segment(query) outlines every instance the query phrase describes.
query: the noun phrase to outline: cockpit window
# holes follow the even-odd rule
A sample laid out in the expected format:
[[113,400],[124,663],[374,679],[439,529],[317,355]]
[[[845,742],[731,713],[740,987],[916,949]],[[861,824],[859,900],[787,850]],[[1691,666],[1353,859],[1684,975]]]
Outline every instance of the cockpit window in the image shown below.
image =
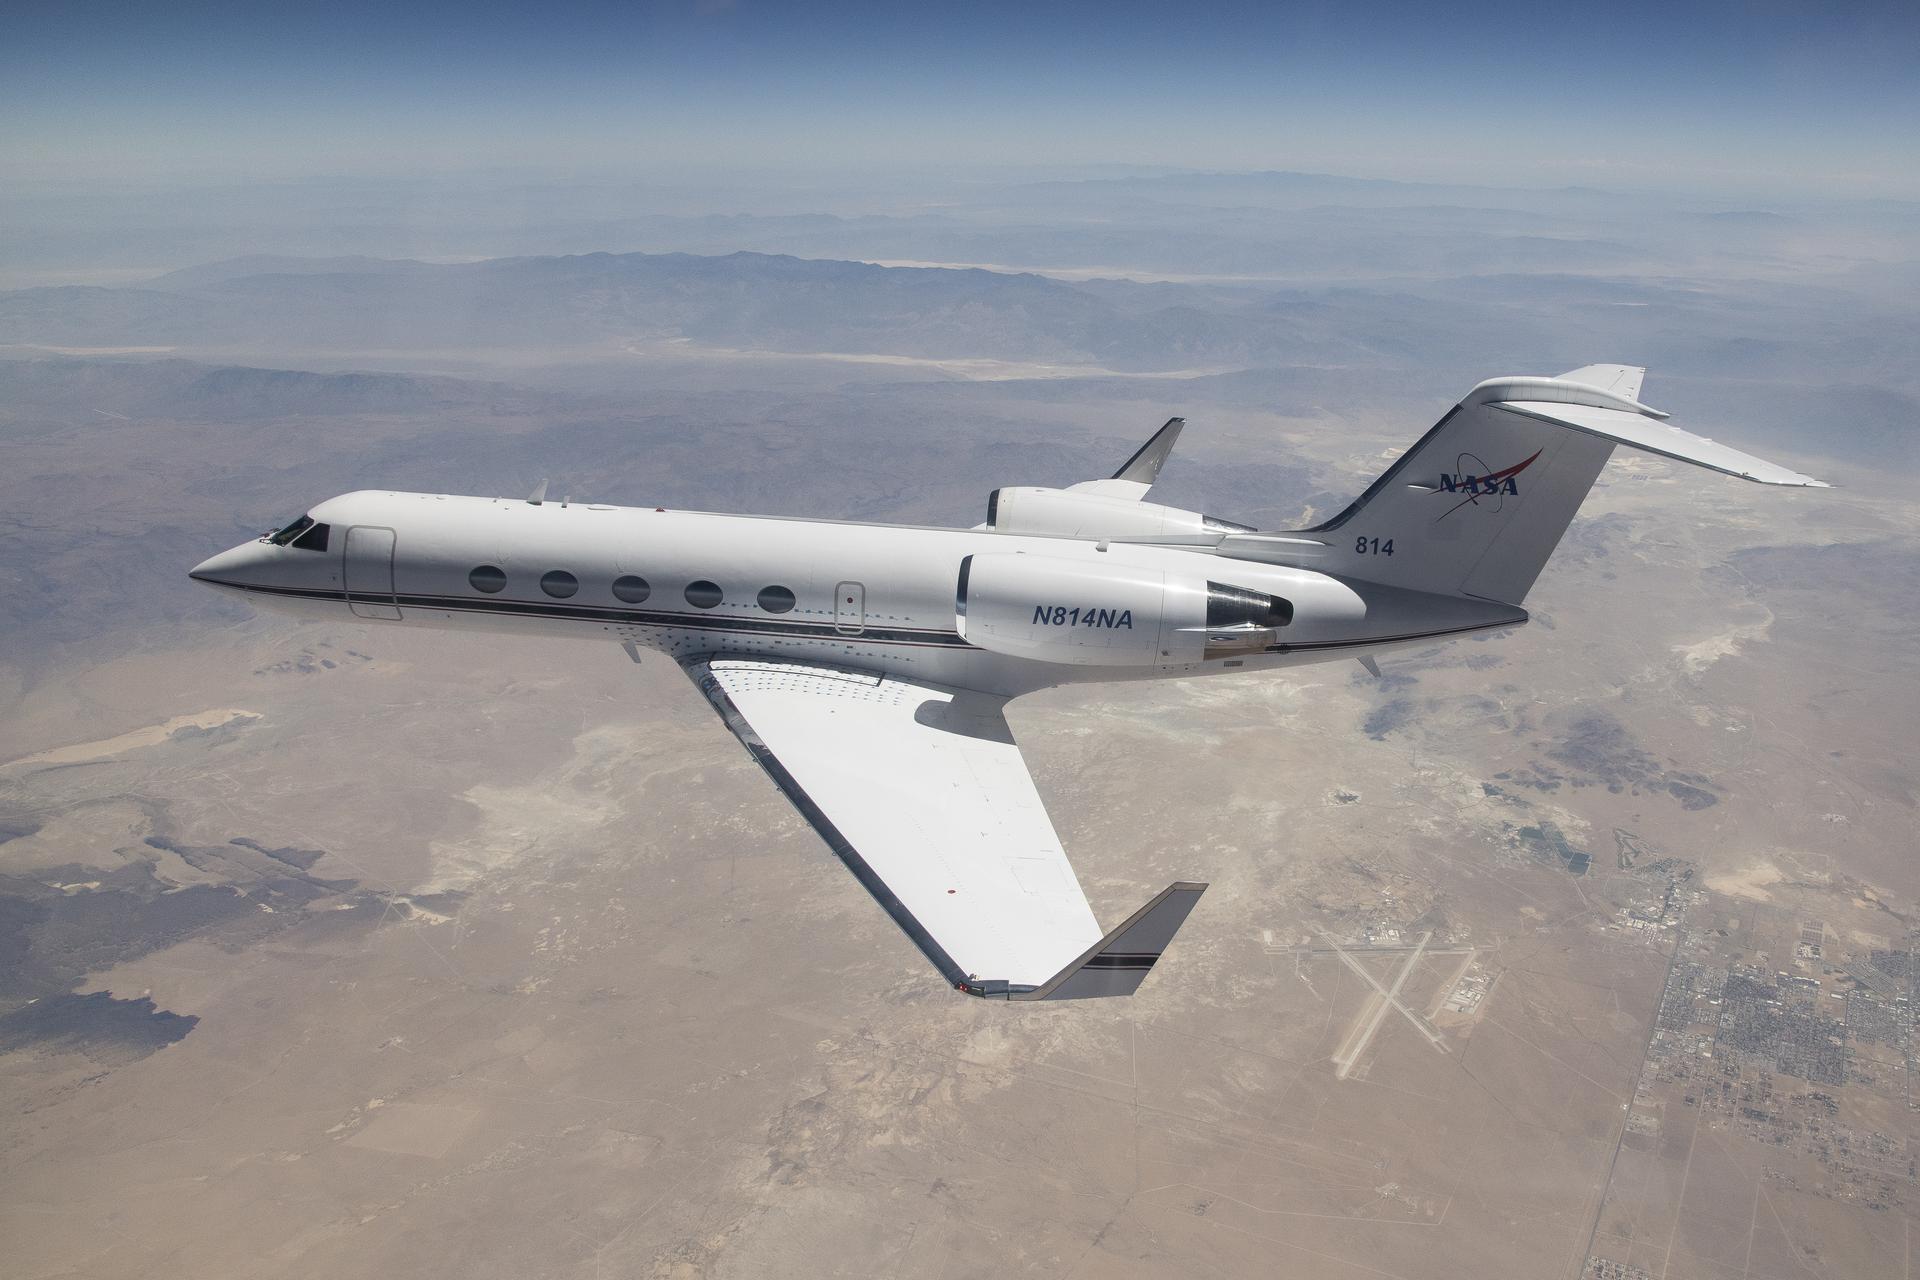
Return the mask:
[[323,551],[327,549],[330,529],[328,525],[316,522],[308,515],[304,515],[291,524],[267,536],[267,541],[280,546],[292,546],[297,549]]
[[275,532],[267,535],[267,540],[277,545],[288,545],[315,524],[309,515],[302,515],[300,518]]

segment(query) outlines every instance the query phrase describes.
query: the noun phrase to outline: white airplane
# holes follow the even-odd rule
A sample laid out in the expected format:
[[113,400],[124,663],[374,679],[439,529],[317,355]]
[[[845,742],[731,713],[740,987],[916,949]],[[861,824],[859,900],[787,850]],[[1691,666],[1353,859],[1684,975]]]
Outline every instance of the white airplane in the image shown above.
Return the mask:
[[629,508],[546,498],[544,485],[526,500],[361,490],[325,501],[281,530],[206,559],[190,576],[300,614],[406,626],[486,628],[620,642],[636,662],[643,646],[676,659],[778,787],[947,980],[967,994],[1028,1001],[1133,994],[1207,886],[1177,882],[1106,934],[1098,926],[1003,717],[1010,698],[1058,684],[1259,671],[1355,657],[1377,674],[1375,654],[1528,622],[1521,603],[1617,444],[1767,484],[1818,486],[1820,482],[1671,426],[1638,399],[1642,368],[1595,364],[1555,378],[1509,377],[1482,382],[1338,516],[1310,529],[1275,533],[1145,501],[1184,424],[1172,418],[1115,475],[1062,488],[1000,488],[989,498],[986,523],[967,530]]

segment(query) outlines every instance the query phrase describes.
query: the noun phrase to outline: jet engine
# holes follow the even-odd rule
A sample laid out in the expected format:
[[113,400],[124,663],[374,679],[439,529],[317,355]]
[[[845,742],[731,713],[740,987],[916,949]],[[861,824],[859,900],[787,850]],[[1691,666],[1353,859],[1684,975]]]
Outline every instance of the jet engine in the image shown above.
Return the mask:
[[956,600],[957,630],[966,641],[988,651],[1033,660],[1090,666],[1167,666],[1264,650],[1293,619],[1291,602],[1269,594],[1138,565],[1015,553],[974,555],[961,562]]
[[1002,533],[1091,537],[1194,535],[1207,533],[1252,532],[1252,527],[1191,511],[1098,493],[1040,487],[1007,487],[995,490],[989,498],[986,527]]

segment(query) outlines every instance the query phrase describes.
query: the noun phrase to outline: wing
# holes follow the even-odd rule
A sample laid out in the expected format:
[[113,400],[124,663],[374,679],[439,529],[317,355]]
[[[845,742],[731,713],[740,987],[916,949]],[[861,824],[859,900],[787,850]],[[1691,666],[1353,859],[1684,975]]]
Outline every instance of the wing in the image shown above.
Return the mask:
[[1111,478],[1082,482],[1069,486],[1069,491],[1094,493],[1102,496],[1138,500],[1142,499],[1150,489],[1175,445],[1185,425],[1185,418],[1175,417],[1167,421]]
[[945,977],[968,994],[1034,999],[1132,994],[1206,886],[1176,883],[1116,930],[1103,936],[1056,836],[1002,714],[1005,698],[825,666],[716,657],[686,668],[722,718],[800,812]]

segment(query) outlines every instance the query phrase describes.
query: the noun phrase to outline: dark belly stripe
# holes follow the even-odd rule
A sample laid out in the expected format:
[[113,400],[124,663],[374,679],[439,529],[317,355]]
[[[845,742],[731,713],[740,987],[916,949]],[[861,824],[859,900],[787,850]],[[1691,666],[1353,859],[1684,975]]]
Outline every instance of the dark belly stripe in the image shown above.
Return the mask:
[[[513,616],[804,639],[975,650],[955,632],[919,628],[867,627],[858,632],[843,632],[835,624],[753,618],[481,598],[399,594],[393,596],[355,593],[353,600],[368,604],[393,604],[405,608]],[[1529,620],[1524,612],[1514,618],[1427,631],[1326,641],[1275,644],[1263,651],[1269,654],[1367,648],[1521,625]],[[208,582],[245,591],[345,603],[348,597],[339,591],[246,584],[205,578]]]

